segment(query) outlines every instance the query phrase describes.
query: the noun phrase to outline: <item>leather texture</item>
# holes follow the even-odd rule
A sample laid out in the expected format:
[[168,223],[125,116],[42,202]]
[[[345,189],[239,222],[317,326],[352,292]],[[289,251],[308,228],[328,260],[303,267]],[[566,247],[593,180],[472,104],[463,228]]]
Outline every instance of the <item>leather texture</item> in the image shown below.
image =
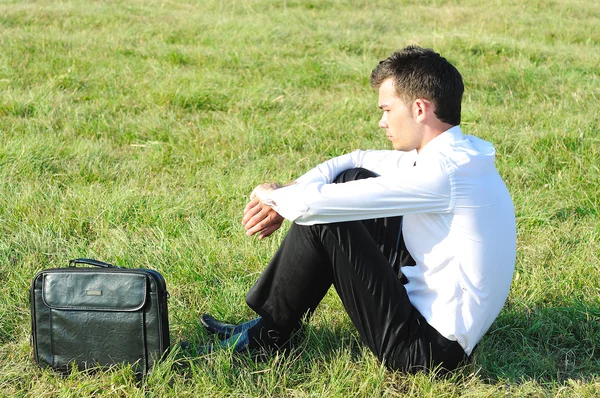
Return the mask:
[[32,337],[35,359],[39,366],[52,368],[61,371],[67,371],[74,363],[80,370],[124,363],[131,364],[137,373],[147,373],[158,359],[168,352],[170,344],[167,305],[167,293],[164,278],[154,270],[110,268],[81,268],[69,267],[41,271],[33,280],[30,293],[31,299]]

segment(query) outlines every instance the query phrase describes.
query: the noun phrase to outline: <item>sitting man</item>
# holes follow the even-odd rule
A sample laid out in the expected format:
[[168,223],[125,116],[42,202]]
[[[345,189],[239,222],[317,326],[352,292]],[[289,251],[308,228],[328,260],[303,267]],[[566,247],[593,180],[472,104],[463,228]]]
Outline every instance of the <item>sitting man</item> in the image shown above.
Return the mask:
[[395,150],[358,150],[322,163],[287,186],[269,183],[260,185],[253,190],[242,221],[248,236],[256,234],[262,239],[278,229],[285,218],[293,222],[279,249],[246,297],[247,303],[260,317],[239,325],[224,324],[205,313],[200,320],[207,330],[222,337],[221,346],[243,351],[261,347],[281,347],[315,309],[332,284],[362,340],[388,368],[411,372],[436,368],[452,370],[468,359],[477,344],[499,313],[507,297],[514,269],[516,250],[516,230],[514,210],[509,193],[494,164],[495,150],[489,142],[462,133],[460,125],[463,80],[457,69],[444,58],[430,49],[409,46],[381,61],[371,74],[371,85],[379,91],[379,106],[384,113],[379,123]]

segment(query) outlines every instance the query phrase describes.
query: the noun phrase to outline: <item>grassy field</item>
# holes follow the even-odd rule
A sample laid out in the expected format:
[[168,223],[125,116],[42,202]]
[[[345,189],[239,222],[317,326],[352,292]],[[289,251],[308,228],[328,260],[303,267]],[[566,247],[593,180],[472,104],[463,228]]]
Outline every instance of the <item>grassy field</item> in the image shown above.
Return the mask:
[[[432,396],[599,396],[600,385],[600,3],[587,0],[517,0],[339,1],[299,0],[165,1],[0,0],[0,396]],[[378,127],[377,97],[367,84],[371,69],[391,52],[410,43],[435,48],[459,68],[466,84],[462,130],[494,142],[498,152],[497,165],[513,196],[518,220],[518,255],[513,286],[504,310],[482,341],[472,364],[443,380],[427,375],[410,376],[385,370],[363,346],[333,291],[328,295],[307,330],[307,338],[293,353],[263,362],[225,352],[188,359],[175,350],[148,378],[138,381],[126,367],[92,374],[74,373],[66,377],[37,369],[32,360],[28,291],[33,276],[42,269],[66,265],[72,257],[92,257],[130,267],[148,267],[160,271],[168,281],[172,341],[210,342],[196,321],[203,311],[236,323],[253,316],[242,299],[288,229],[262,241],[247,238],[239,221],[251,188],[264,181],[287,182],[327,158],[360,148],[387,148],[389,144]]]

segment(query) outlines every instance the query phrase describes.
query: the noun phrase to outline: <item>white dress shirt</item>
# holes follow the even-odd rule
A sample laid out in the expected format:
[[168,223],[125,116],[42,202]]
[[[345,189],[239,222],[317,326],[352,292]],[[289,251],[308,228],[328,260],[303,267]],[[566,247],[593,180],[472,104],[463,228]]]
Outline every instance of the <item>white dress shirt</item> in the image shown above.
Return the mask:
[[[473,136],[463,135],[459,126],[455,126],[428,142],[419,153],[388,150],[370,151],[359,150],[324,162],[297,179],[297,184],[273,191],[265,202],[285,218],[302,225],[348,221],[403,215],[403,234],[407,249],[416,262],[415,267],[403,267],[402,271],[409,281],[405,286],[411,302],[430,324],[443,336],[460,344],[468,355],[498,315],[507,297],[514,269],[516,252],[516,226],[513,205],[507,189],[494,165],[495,151],[491,144]],[[340,172],[357,167],[363,167],[376,173],[378,177],[338,184],[331,183]]]

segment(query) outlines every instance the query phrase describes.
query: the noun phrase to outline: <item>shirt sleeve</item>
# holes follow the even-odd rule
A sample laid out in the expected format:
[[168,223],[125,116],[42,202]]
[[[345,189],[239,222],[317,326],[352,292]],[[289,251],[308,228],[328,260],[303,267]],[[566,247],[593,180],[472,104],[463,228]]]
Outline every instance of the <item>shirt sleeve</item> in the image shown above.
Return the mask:
[[[275,190],[263,201],[287,219],[303,225],[349,221],[421,213],[449,212],[454,204],[452,185],[452,177],[440,163],[395,169],[378,177],[337,184],[329,183],[334,179],[337,166],[350,164],[351,160],[346,155],[333,162],[327,162],[317,167],[319,171],[308,178],[301,177],[296,184]],[[362,167],[360,163],[352,163],[352,167]],[[306,174],[313,173],[315,169]]]
[[404,157],[415,156],[410,152],[405,152],[386,150],[358,150],[351,153],[336,157],[320,164],[297,179],[296,183],[303,184],[314,182],[321,182],[327,184],[332,183],[337,176],[342,172],[349,169],[360,167],[365,168],[379,174],[392,168],[396,168],[400,162]]

